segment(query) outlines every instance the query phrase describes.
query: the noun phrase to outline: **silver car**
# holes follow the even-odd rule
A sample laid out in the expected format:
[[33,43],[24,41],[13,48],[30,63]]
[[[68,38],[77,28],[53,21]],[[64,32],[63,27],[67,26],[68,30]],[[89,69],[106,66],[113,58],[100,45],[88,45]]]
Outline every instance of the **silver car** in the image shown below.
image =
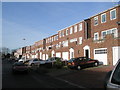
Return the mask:
[[120,58],[112,71],[108,73],[106,78],[107,78],[105,82],[106,84],[105,83],[105,87],[107,90],[111,90],[113,88],[115,90],[120,90]]

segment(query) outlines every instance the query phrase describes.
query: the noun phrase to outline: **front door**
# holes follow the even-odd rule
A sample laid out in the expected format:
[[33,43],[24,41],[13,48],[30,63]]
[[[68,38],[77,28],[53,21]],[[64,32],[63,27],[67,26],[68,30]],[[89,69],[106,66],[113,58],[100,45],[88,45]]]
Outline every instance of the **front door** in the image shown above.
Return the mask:
[[89,57],[89,50],[87,48],[85,51],[85,55],[88,59]]

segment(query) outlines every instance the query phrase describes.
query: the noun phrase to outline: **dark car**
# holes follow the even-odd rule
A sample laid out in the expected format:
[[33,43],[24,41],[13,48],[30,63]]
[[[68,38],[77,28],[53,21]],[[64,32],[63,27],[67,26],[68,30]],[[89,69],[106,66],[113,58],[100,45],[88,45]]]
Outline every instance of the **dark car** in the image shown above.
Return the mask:
[[82,68],[93,66],[98,66],[99,65],[99,61],[97,60],[92,59],[84,57],[79,57],[77,58],[73,58],[69,60],[67,64],[69,68],[74,68],[80,70]]
[[107,73],[105,78],[104,85],[105,89],[108,90],[112,90],[110,89],[116,90],[120,90],[120,59],[119,59],[115,66],[113,70]]
[[15,62],[12,66],[12,72],[15,73],[21,73],[25,72],[28,73],[29,69],[27,65],[22,62]]

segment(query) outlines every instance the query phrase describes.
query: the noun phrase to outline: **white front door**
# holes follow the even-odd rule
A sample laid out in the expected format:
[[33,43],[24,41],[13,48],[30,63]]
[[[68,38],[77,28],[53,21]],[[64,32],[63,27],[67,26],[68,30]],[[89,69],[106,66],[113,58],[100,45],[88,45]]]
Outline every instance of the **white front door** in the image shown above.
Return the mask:
[[56,57],[61,57],[61,53],[59,51],[57,54],[56,52]]
[[94,59],[96,59],[103,63],[103,65],[107,65],[107,48],[97,48],[99,49],[94,49]]
[[74,49],[72,48],[70,48],[70,59],[73,58],[74,58]]
[[53,50],[51,54],[53,54],[50,56],[54,57],[55,51]]
[[45,54],[43,54],[43,58],[41,59],[45,60]]
[[42,59],[42,52],[40,52],[40,59]]
[[48,54],[46,54],[46,61],[48,58]]
[[64,60],[68,60],[68,52],[62,52],[62,57]]
[[112,48],[113,50],[113,65],[115,65],[120,58],[120,54],[119,56],[120,52],[120,46],[117,46]]

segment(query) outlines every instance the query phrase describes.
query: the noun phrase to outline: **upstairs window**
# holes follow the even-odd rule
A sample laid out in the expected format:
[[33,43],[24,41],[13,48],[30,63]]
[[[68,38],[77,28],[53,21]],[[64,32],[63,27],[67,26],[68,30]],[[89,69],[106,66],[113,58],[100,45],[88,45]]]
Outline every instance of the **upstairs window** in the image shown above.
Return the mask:
[[99,40],[99,36],[98,32],[96,33],[94,33],[94,40]]
[[77,32],[77,25],[75,25],[74,28],[74,33]]
[[70,30],[70,34],[74,33],[73,32],[73,28],[71,26]]
[[94,26],[98,25],[98,16],[96,17],[94,17]]
[[106,21],[106,14],[107,13],[101,15],[101,23],[105,23]]
[[68,30],[69,32],[68,28],[66,31],[66,35],[68,35]]
[[116,19],[116,9],[114,9],[110,11],[110,20],[112,20]]
[[82,37],[79,37],[79,44],[82,44]]
[[82,23],[80,23],[79,26],[79,31],[83,30],[82,29]]

